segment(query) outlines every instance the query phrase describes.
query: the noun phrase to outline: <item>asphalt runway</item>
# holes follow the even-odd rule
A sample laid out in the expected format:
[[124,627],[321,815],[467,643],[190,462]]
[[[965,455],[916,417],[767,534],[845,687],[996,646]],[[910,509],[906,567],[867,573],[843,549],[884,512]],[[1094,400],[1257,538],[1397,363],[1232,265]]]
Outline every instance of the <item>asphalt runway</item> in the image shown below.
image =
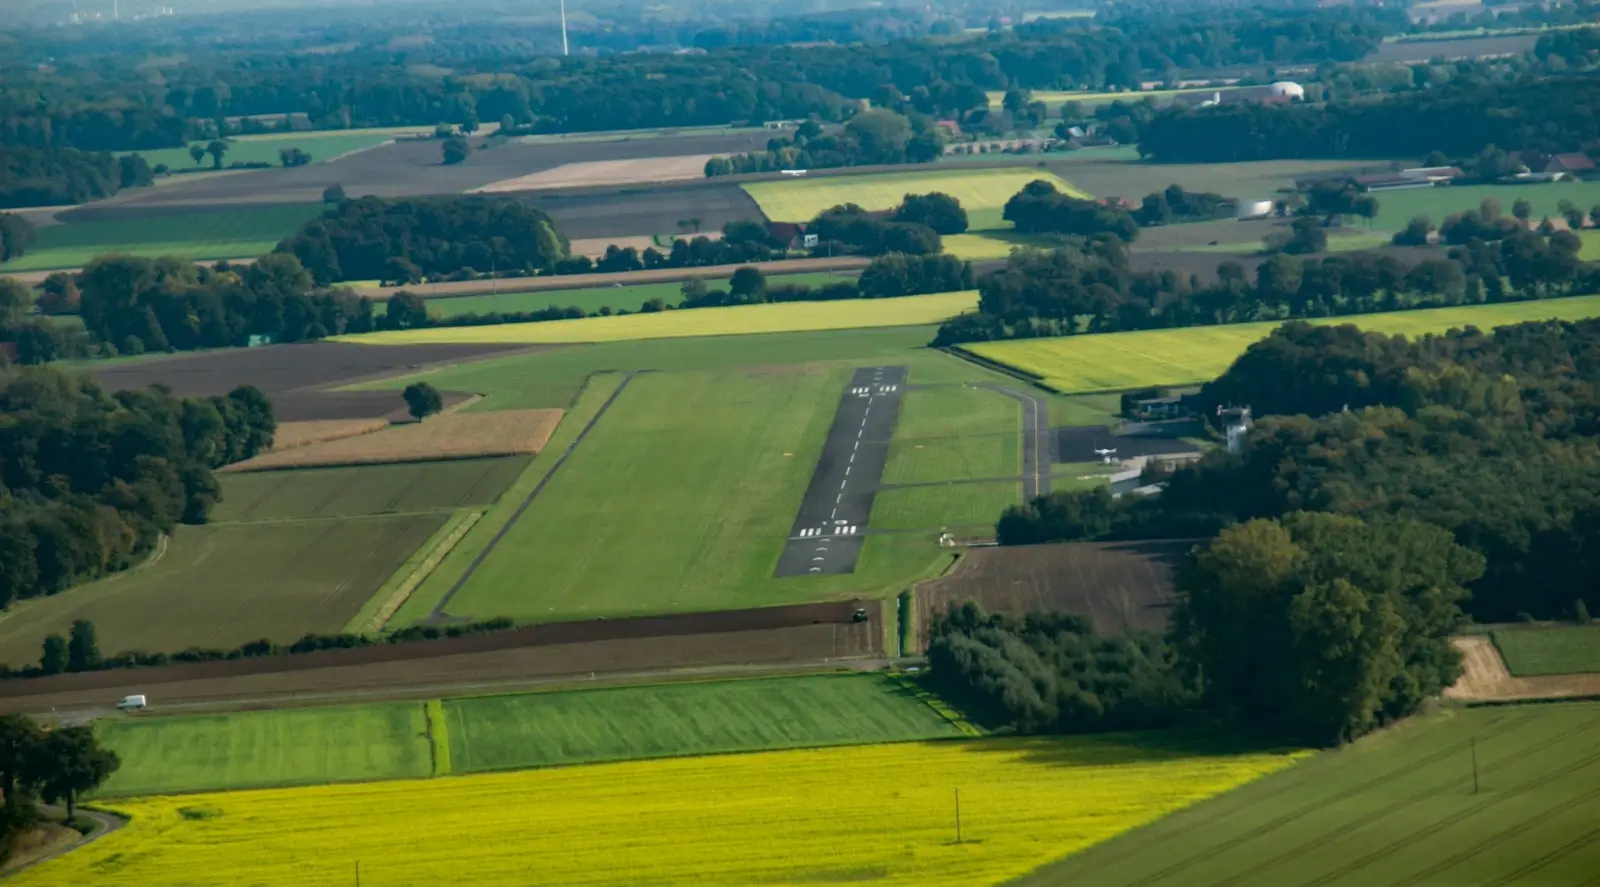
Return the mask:
[[777,578],[815,574],[846,574],[854,572],[895,429],[908,370],[905,366],[857,368],[844,394],[812,479],[773,577]]

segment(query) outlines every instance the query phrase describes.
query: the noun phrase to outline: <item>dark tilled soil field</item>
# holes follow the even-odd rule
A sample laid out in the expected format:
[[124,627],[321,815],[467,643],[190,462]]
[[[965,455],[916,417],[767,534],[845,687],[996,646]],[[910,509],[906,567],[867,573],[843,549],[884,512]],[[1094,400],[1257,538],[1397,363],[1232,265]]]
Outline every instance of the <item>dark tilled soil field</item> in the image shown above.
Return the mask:
[[587,189],[576,193],[541,193],[528,197],[535,206],[549,214],[568,237],[578,238],[679,233],[678,221],[699,217],[702,231],[718,231],[726,222],[743,220],[765,221],[757,204],[736,184],[720,182],[690,182],[681,184],[653,186],[643,185],[606,190]]
[[[157,188],[130,190],[113,200],[61,214],[63,221],[74,222],[141,218],[171,206],[189,212],[220,206],[310,203],[321,202],[323,189],[339,183],[350,197],[373,195],[387,197],[460,193],[487,184],[576,162],[632,159],[661,156],[743,152],[764,147],[770,134],[758,131],[753,133],[645,138],[614,141],[526,144],[507,143],[472,153],[466,162],[453,166],[442,165],[440,144],[434,140],[396,142],[354,154],[332,163],[235,173]],[[671,233],[675,220],[697,214],[688,211],[673,218],[664,231],[619,232],[614,233]],[[488,140],[473,138],[474,147]]]
[[[182,396],[217,396],[244,384],[257,386],[273,400],[279,422],[343,418],[374,418],[405,413],[404,406],[394,392],[329,392],[324,389],[350,384],[360,380],[414,372],[428,366],[477,359],[521,349],[516,346],[436,345],[381,347],[323,342],[212,351],[90,369],[99,384],[110,390],[138,388],[161,382]],[[467,395],[448,392],[446,403],[458,402]]]
[[1018,613],[1047,610],[1087,615],[1101,633],[1118,634],[1132,629],[1158,631],[1165,628],[1172,603],[1174,571],[1194,542],[1188,541],[1145,541],[1117,543],[1072,543],[1029,546],[981,548],[968,551],[951,574],[920,585],[916,590],[919,643],[925,649],[930,618],[950,605],[974,600],[991,612]]
[[1524,53],[1532,49],[1537,41],[1538,34],[1523,34],[1429,41],[1401,42],[1385,42],[1367,61],[1392,63],[1409,62],[1424,62],[1440,58],[1451,60]]
[[532,626],[512,632],[430,642],[333,651],[295,656],[68,675],[27,681],[0,682],[0,712],[99,707],[130,693],[148,693],[157,704],[275,700],[287,703],[306,695],[390,696],[412,688],[436,695],[457,684],[466,693],[474,684],[532,682],[542,678],[628,673],[722,665],[803,663],[882,654],[881,609],[876,601],[861,602],[872,617],[864,623],[851,620],[856,603],[845,602],[731,612]]

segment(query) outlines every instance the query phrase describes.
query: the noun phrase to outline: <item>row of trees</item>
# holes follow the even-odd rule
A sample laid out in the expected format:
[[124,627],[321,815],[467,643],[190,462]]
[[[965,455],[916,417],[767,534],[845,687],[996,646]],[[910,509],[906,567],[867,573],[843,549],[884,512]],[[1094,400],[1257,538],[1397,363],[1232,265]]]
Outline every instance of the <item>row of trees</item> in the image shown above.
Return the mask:
[[1513,82],[1449,83],[1434,89],[1329,105],[1232,103],[1200,110],[1176,106],[1157,112],[1139,131],[1140,155],[1165,162],[1227,162],[1306,157],[1368,157],[1423,156],[1436,149],[1453,156],[1474,155],[1493,144],[1514,152],[1529,149],[1558,153],[1600,141],[1600,121],[1587,111],[1600,101],[1600,81],[1579,77],[1526,77]]
[[882,164],[927,163],[943,155],[944,133],[931,117],[913,111],[910,117],[882,107],[856,114],[841,130],[825,134],[817,123],[809,120],[801,124],[792,137],[770,140],[765,151],[710,158],[704,167],[707,176]]
[[[1473,240],[1442,257],[1426,259],[1409,267],[1393,255],[1357,252],[1309,259],[1283,253],[1258,264],[1253,283],[1244,267],[1231,261],[1219,264],[1216,281],[1205,283],[1170,272],[1132,272],[1124,243],[1105,234],[1082,246],[1013,254],[1006,266],[979,278],[979,311],[947,321],[933,342],[940,346],[972,341],[1329,316],[1558,296],[1600,289],[1600,268],[1580,261],[1581,241],[1568,230],[1547,235],[1520,229],[1497,241]],[[1320,233],[1313,219],[1298,219]]]
[[1469,329],[1411,340],[1362,332],[1356,328],[1289,323],[1253,346],[1223,375],[1205,386],[1194,405],[1204,415],[1220,405],[1249,404],[1259,417],[1241,453],[1214,452],[1171,474],[1159,498],[1113,500],[1108,494],[1055,493],[1003,515],[998,527],[1002,543],[1121,537],[1209,535],[1217,528],[1258,519],[1277,520],[1305,508],[1374,522],[1399,516],[1435,527],[1481,557],[1482,569],[1459,579],[1473,594],[1464,609],[1479,621],[1562,617],[1600,607],[1592,577],[1600,562],[1600,365],[1591,358],[1600,342],[1600,321],[1528,323],[1485,332]]
[[83,377],[46,367],[22,367],[0,372],[0,605],[5,608],[18,599],[53,594],[74,584],[125,568],[180,522],[201,524],[221,494],[210,469],[253,456],[270,447],[276,427],[271,403],[256,389],[244,386],[221,398],[180,398],[157,388],[108,394]]

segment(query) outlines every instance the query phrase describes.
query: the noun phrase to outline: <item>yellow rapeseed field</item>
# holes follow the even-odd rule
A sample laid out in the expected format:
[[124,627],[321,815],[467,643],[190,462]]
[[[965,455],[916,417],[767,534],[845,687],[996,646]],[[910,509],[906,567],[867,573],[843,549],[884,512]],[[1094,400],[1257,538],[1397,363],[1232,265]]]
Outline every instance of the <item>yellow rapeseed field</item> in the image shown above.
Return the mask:
[[363,344],[476,343],[574,343],[919,325],[936,323],[977,307],[977,291],[881,299],[863,299],[827,302],[796,302],[688,310],[531,323],[380,332],[338,339]]
[[805,222],[832,206],[853,203],[871,211],[888,210],[900,205],[906,194],[944,193],[956,198],[972,218],[973,228],[1000,227],[998,212],[981,213],[1000,209],[1029,182],[1042,179],[1051,182],[1060,192],[1082,198],[1089,196],[1070,182],[1044,170],[1023,167],[1006,169],[963,169],[955,168],[862,175],[842,175],[745,183],[742,187],[771,221]]
[[[146,887],[225,887],[353,884],[358,862],[362,887],[409,885],[593,885],[737,887],[856,882],[911,887],[975,887],[1001,881],[1292,763],[1296,755],[1180,757],[1103,737],[1062,740],[982,740],[825,749],[611,764],[465,777],[170,797],[118,802],[113,806],[133,819],[125,829],[12,879],[17,887],[106,884]],[[954,797],[959,788],[963,843],[955,843]]]

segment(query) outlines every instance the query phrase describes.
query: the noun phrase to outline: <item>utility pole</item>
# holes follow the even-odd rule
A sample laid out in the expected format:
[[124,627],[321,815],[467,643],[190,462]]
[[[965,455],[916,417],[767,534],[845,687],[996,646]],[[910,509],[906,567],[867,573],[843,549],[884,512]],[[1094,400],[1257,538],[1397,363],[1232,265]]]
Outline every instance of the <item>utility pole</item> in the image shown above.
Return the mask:
[[360,887],[360,864],[358,859],[355,863],[355,879],[356,887]]
[[1473,795],[1479,794],[1479,778],[1476,753],[1476,746],[1475,735],[1470,740],[1471,757],[1473,776]]
[[954,788],[956,843],[958,844],[962,843],[961,821],[959,795],[959,788]]

